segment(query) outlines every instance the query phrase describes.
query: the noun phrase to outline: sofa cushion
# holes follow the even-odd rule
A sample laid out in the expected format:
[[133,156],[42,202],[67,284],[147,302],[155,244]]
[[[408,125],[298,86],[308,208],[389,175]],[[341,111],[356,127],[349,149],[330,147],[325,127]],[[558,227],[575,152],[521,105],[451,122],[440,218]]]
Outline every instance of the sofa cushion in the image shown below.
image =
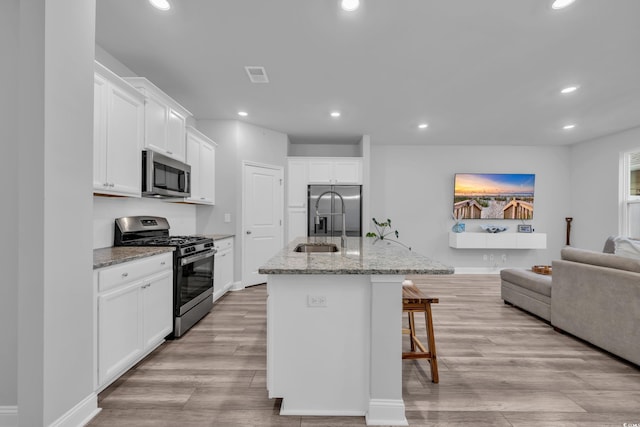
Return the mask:
[[589,250],[570,247],[566,247],[561,250],[561,258],[564,260],[582,263],[628,271],[640,273],[640,259],[636,259],[620,256],[613,254],[603,253]]
[[500,272],[501,279],[508,282],[530,290],[537,293],[550,297],[551,295],[551,276],[547,276],[535,273],[530,270],[512,268],[514,269],[505,269]]

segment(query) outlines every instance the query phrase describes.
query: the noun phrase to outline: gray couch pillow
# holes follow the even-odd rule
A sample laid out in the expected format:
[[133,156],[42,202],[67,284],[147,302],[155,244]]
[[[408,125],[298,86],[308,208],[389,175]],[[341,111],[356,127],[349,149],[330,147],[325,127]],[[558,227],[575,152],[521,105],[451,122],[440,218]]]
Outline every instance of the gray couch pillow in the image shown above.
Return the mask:
[[605,242],[604,248],[603,249],[603,253],[607,253],[611,254],[615,253],[615,241],[616,236],[609,236]]
[[613,254],[603,253],[589,250],[570,247],[564,247],[561,251],[561,258],[564,260],[588,264],[640,273],[640,259],[636,259],[620,256]]

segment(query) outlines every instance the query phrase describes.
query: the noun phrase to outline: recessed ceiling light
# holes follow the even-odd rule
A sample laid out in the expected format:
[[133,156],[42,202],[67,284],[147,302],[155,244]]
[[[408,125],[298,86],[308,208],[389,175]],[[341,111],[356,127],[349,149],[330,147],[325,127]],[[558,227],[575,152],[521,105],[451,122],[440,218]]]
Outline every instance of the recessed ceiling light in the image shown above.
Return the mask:
[[337,111],[334,111],[330,113],[331,117],[336,118],[340,117],[341,115],[341,113]]
[[428,125],[427,123],[422,123],[418,125],[418,128],[421,129],[425,129],[429,126]]
[[574,92],[578,89],[578,86],[570,86],[563,88],[561,91],[562,94],[568,94]]
[[171,5],[168,0],[149,0],[150,4],[156,8],[160,10],[165,11],[169,10],[171,7]]
[[563,126],[563,129],[566,130],[570,130],[576,127],[576,125],[574,124],[570,124]]
[[240,111],[239,110],[238,115],[244,117],[248,116],[248,113],[244,111]]
[[572,4],[576,0],[555,0],[552,4],[552,9],[559,10],[557,9],[562,9]]
[[342,0],[341,3],[341,8],[346,11],[354,11],[359,8],[360,2],[359,0]]

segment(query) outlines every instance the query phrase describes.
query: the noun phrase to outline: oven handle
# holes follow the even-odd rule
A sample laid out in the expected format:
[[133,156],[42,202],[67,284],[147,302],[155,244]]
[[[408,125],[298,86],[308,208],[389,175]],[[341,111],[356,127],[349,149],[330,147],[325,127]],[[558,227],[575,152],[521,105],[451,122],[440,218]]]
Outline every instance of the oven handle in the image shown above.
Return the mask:
[[180,265],[182,266],[210,257],[214,256],[217,251],[216,249],[210,249],[210,250],[196,254],[195,254],[191,256],[185,257],[180,260]]

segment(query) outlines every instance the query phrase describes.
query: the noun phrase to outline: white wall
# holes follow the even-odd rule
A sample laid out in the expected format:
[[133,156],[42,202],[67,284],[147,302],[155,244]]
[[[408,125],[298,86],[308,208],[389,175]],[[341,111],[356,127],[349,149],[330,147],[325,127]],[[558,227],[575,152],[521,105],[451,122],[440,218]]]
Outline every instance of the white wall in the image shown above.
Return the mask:
[[572,223],[571,242],[572,246],[599,251],[603,248],[604,242],[609,235],[618,235],[619,209],[619,193],[620,157],[623,152],[640,151],[640,127],[572,146],[571,151],[572,164],[570,193],[572,204],[571,215],[574,219]]
[[288,150],[288,155],[291,156],[314,157],[362,157],[362,149],[361,144],[325,144],[313,143],[309,144],[299,143],[289,143]]
[[115,219],[121,217],[143,215],[166,217],[169,222],[171,235],[188,235],[196,233],[196,209],[195,205],[179,203],[174,203],[164,200],[149,198],[115,198],[94,196],[93,201],[93,249],[113,246],[114,236]]
[[79,404],[77,418],[67,420],[68,425],[76,425],[98,407],[93,388],[93,365],[92,224],[92,196],[93,70],[95,17],[95,1],[79,0],[52,3],[43,1],[20,0],[20,104],[18,125],[20,130],[17,186],[18,190],[18,297],[18,405],[20,426],[49,426]]
[[[258,163],[284,167],[286,163],[287,145],[287,135],[282,133],[263,128],[238,121],[218,120],[198,120],[196,128],[215,141],[218,145],[216,149],[216,204],[213,208],[199,207],[197,215],[197,229],[199,233],[216,233],[235,234],[235,281],[241,280],[242,240],[242,185],[243,161],[249,161]],[[224,223],[224,213],[231,213],[231,223]]]
[[112,55],[98,44],[95,44],[95,60],[96,60],[109,69],[117,75],[123,77],[128,77],[137,76],[137,74],[124,64],[118,60]]
[[[0,223],[7,225],[2,229],[4,243],[0,249],[0,270],[2,274],[0,281],[0,324],[0,331],[0,407],[11,407],[14,412],[17,405],[17,370],[18,366],[17,353],[18,340],[17,336],[18,272],[16,268],[18,256],[15,246],[8,243],[18,241],[18,230],[16,226],[18,222],[18,189],[16,185],[1,185],[0,192],[3,202],[0,211]],[[18,172],[18,145],[19,134],[17,125],[18,119],[18,87],[16,83],[18,79],[18,12],[19,4],[18,0],[0,1],[0,51],[3,55],[3,64],[0,68],[0,138],[3,153],[0,157],[0,183],[15,183]],[[0,426],[4,422],[0,414]]]
[[[497,268],[516,266],[527,267],[536,264],[548,264],[558,256],[565,239],[565,218],[570,214],[570,164],[569,147],[497,146],[397,146],[371,145],[371,216],[381,219],[392,218],[394,228],[399,231],[401,241],[411,246],[418,252],[459,268],[494,269],[494,264],[483,260],[483,254],[493,255],[498,262]],[[548,250],[467,250],[455,249],[448,247],[448,234],[452,225],[453,188],[454,174],[463,172],[496,173],[536,173],[534,219],[531,223],[537,232],[546,232],[548,237]],[[490,222],[483,220],[466,220],[467,231],[480,231],[480,225]],[[516,230],[518,221],[489,221],[509,226],[511,232]],[[507,263],[500,263],[502,254],[507,254]]]

